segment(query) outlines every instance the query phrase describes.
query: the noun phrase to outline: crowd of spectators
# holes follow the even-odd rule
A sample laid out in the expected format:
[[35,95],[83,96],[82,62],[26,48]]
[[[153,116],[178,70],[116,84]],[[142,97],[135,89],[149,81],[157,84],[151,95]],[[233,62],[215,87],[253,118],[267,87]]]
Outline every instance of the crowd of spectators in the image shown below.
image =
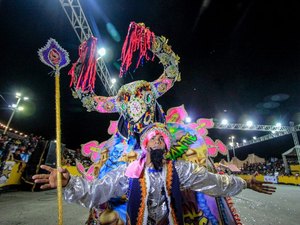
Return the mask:
[[0,161],[1,163],[8,160],[9,161],[19,161],[28,162],[29,159],[31,155],[35,149],[41,137],[35,136],[33,134],[23,138],[16,138],[10,137],[4,134],[0,134]]
[[88,168],[92,163],[92,162],[89,157],[86,157],[81,154],[81,150],[79,148],[74,151],[74,150],[69,149],[65,148],[63,153],[62,162],[63,165],[72,166],[76,166],[76,160],[81,162],[85,168]]
[[[284,164],[282,159],[272,158],[262,163],[251,163],[247,162],[243,164],[240,174],[253,174],[256,172],[257,172],[262,175],[273,176],[277,176],[282,175],[289,176],[291,175],[290,171],[286,171],[285,168]],[[289,164],[294,162],[288,161],[288,165]]]
[[[30,157],[35,150],[40,140],[44,139],[38,136],[30,135],[27,137],[18,138],[12,137],[2,134],[0,134],[0,175],[6,160],[7,161],[14,161],[27,163]],[[291,172],[286,170],[282,159],[274,158],[274,157],[264,162],[254,163],[245,162],[241,168],[241,171],[236,174],[253,174],[257,172],[262,175],[273,176],[285,175],[290,176]],[[63,165],[74,166],[76,165],[76,160],[80,161],[85,167],[89,167],[92,163],[92,162],[89,158],[82,155],[80,149],[73,150],[69,149],[65,149],[63,153],[62,162]],[[297,159],[288,159],[288,165],[298,164]]]
[[[14,137],[9,137],[8,135],[0,134],[0,175],[6,161],[11,161],[22,162],[27,163],[30,157],[35,150],[39,142],[43,138],[38,136],[30,135],[27,137],[22,137],[18,138]],[[62,159],[62,164],[69,166],[76,166],[76,160],[80,161],[85,167],[89,167],[92,163],[89,157],[82,156],[80,149],[76,149],[76,151],[69,149],[65,148],[63,152]]]
[[295,156],[294,158],[287,158],[287,161],[288,165],[298,165],[299,163],[298,164],[298,160]]
[[32,134],[26,137],[17,135],[12,135],[12,136],[5,134],[0,134],[0,184],[5,183],[10,176],[11,171],[15,164],[19,162],[17,172],[19,173],[23,173],[26,166],[30,164],[29,160],[31,159],[31,156],[35,154],[37,149],[40,149],[40,143],[44,143],[44,138]]

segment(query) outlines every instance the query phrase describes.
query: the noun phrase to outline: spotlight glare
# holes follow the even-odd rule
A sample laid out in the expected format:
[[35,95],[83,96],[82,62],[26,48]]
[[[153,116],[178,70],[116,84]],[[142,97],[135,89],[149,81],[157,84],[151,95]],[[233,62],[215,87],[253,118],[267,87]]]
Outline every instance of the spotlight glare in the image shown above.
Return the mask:
[[185,121],[188,123],[192,122],[191,121],[191,118],[190,117],[186,117]]
[[253,122],[251,121],[247,121],[246,124],[249,128],[250,127],[253,125]]
[[102,47],[102,49],[101,47],[98,51],[99,56],[102,57],[106,54],[106,49]]
[[223,119],[221,122],[222,125],[227,125],[228,124],[228,120],[227,119]]

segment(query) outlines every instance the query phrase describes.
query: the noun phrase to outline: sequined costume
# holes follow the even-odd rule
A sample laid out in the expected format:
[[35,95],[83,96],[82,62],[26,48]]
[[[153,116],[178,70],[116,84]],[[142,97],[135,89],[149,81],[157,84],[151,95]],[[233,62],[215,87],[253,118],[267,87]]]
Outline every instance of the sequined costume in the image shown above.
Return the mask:
[[[82,155],[90,157],[94,164],[87,169],[78,161],[77,168],[87,181],[102,179],[110,171],[126,163],[130,163],[138,159],[144,160],[143,155],[139,141],[142,130],[154,123],[162,123],[167,125],[174,138],[172,146],[165,159],[174,160],[180,159],[190,161],[207,167],[213,173],[213,167],[209,160],[211,154],[207,154],[207,150],[213,152],[213,158],[217,153],[226,154],[226,146],[219,140],[214,141],[208,137],[206,128],[213,128],[213,122],[209,119],[199,119],[194,123],[187,124],[183,122],[187,115],[183,106],[169,109],[166,116],[158,102],[157,99],[171,89],[175,83],[181,80],[181,75],[179,71],[179,57],[173,52],[171,47],[168,43],[168,39],[163,36],[156,36],[144,24],[131,22],[122,50],[120,75],[125,75],[132,65],[136,69],[147,60],[153,60],[156,56],[164,69],[162,76],[151,82],[141,80],[123,85],[115,96],[98,96],[94,91],[94,86],[96,75],[96,39],[92,37],[79,46],[79,58],[70,71],[73,96],[80,99],[88,111],[95,111],[101,113],[120,113],[119,121],[112,121],[108,133],[113,136],[100,144],[95,140],[82,145]],[[219,197],[212,198],[200,192],[183,191],[182,212],[185,224],[208,224],[219,225],[230,224],[241,225],[239,218],[233,207],[229,209],[229,204],[227,198]],[[126,221],[126,202],[122,197],[119,201],[115,200],[107,202],[103,201],[93,201],[93,206],[87,224],[91,225],[112,223],[120,225]],[[102,218],[119,218],[120,223],[108,221]],[[72,178],[71,183],[83,182],[77,177],[76,182]],[[82,187],[91,188],[86,181]],[[132,176],[138,170],[129,170]],[[140,164],[141,172],[145,166]],[[106,216],[110,213],[117,216]],[[123,193],[122,189],[115,191]],[[99,204],[105,202],[103,205]]]
[[[129,186],[129,178],[125,176],[127,165],[122,165],[106,174],[102,179],[89,182],[85,179],[81,177],[72,177],[64,190],[64,197],[67,202],[72,203],[76,203],[89,208],[96,206],[108,201],[110,198],[119,197],[127,193]],[[188,189],[200,192],[213,196],[232,196],[237,194],[246,188],[246,182],[242,179],[238,177],[232,176],[215,174],[208,172],[205,168],[190,162],[179,160],[174,163],[180,182],[180,189],[183,190]],[[164,219],[168,212],[167,199],[165,181],[167,178],[165,166],[162,171],[153,171],[153,169],[146,167],[144,172],[146,177],[147,188],[149,192],[147,204],[148,212],[148,221],[157,221],[154,224]],[[153,224],[149,222],[145,224]]]

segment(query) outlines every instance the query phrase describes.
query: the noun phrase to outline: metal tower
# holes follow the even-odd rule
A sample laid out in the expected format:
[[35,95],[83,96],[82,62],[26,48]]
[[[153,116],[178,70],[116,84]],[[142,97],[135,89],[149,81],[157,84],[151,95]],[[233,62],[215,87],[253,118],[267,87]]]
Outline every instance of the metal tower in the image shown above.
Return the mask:
[[[87,40],[91,35],[92,37],[93,33],[90,27],[83,11],[80,3],[79,0],[59,0],[61,4],[61,5],[65,12],[80,42]],[[116,95],[117,92],[114,84],[113,86],[111,82],[111,77],[103,59],[104,58],[99,58],[97,62],[97,74],[104,86],[106,90],[110,96]]]
[[[290,126],[285,126],[263,125],[254,125],[248,126],[245,124],[237,124],[233,123],[229,124],[224,124],[216,122],[215,124],[214,122],[214,128],[217,129],[241,130],[248,131],[259,131],[270,132],[272,133],[250,140],[246,141],[245,143],[241,143],[240,142],[238,146],[232,145],[233,146],[227,145],[229,151],[230,150],[234,150],[246,146],[258,143],[269,140],[286,135],[291,134],[292,134],[293,139],[296,151],[299,164],[300,164],[300,151],[299,142],[297,134],[297,131],[300,131],[300,124],[295,126],[293,122],[290,122]],[[229,155],[228,153],[227,159],[229,159]]]

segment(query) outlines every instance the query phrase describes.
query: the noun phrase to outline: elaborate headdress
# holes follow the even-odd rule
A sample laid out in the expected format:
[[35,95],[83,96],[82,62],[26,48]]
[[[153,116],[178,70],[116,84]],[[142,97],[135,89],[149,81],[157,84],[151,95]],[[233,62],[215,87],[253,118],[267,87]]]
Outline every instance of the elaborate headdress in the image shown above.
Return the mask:
[[146,147],[148,143],[149,140],[153,137],[159,134],[160,135],[162,136],[166,145],[167,150],[170,150],[172,142],[172,138],[171,133],[170,133],[165,125],[161,123],[153,123],[144,129],[140,138],[140,145],[142,150],[145,151],[146,151]]
[[94,85],[96,74],[96,50],[95,48],[97,39],[93,37],[81,44],[79,51],[79,58],[72,68],[69,72],[71,76],[71,86],[73,86],[73,95],[81,100],[88,111],[97,111],[101,113],[119,113],[120,117],[118,124],[118,132],[123,138],[127,139],[137,133],[139,134],[145,127],[154,122],[165,122],[164,113],[156,100],[170,89],[176,81],[180,81],[180,74],[178,66],[180,58],[172,51],[167,39],[163,36],[157,36],[147,27],[142,23],[131,22],[128,31],[122,50],[122,56],[121,54],[122,63],[120,71],[120,77],[126,75],[129,71],[137,69],[140,64],[148,60],[153,60],[156,56],[164,68],[163,74],[157,79],[151,82],[141,80],[123,85],[115,96],[97,96],[94,92]]

